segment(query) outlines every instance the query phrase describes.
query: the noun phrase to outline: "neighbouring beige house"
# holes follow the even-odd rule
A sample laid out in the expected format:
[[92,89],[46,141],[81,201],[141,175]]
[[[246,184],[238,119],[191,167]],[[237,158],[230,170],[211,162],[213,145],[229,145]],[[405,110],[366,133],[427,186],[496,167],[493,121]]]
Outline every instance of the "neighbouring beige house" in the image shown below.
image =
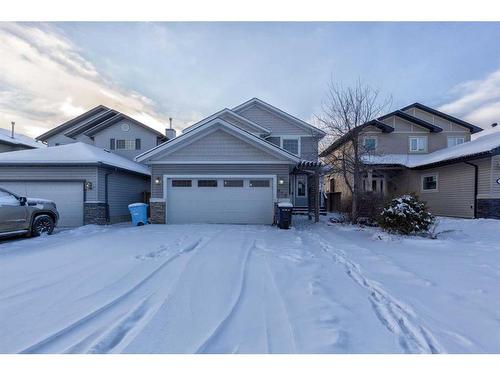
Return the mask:
[[[356,128],[363,154],[364,169],[361,181],[363,191],[386,200],[405,193],[414,193],[426,203],[433,214],[445,216],[471,218],[500,218],[500,132],[484,135],[471,140],[471,135],[479,132],[483,129],[419,103],[415,103],[373,120]],[[351,195],[343,177],[334,173],[329,173],[324,177],[325,189],[334,205],[329,205],[333,209],[345,209],[350,205]],[[327,163],[329,157],[346,145],[347,136],[336,140],[319,155]]]

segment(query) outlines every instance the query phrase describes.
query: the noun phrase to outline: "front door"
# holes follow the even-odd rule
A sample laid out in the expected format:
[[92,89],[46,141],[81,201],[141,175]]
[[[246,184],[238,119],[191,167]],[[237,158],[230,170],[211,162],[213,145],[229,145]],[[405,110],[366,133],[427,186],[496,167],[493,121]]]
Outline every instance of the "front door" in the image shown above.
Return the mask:
[[294,206],[299,207],[307,207],[308,205],[308,192],[307,179],[307,175],[296,175],[295,178],[294,204]]
[[21,230],[27,228],[27,210],[26,206],[22,205],[17,197],[7,191],[0,189],[0,232],[7,232]]

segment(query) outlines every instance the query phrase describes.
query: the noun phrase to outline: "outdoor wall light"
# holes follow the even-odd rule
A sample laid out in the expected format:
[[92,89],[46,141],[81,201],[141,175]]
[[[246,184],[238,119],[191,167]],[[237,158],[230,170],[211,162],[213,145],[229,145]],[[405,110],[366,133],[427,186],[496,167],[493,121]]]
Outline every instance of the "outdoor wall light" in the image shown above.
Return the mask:
[[156,177],[155,179],[155,183],[156,185],[160,185],[161,184],[161,180],[160,177]]
[[90,181],[86,181],[85,184],[85,190],[90,191],[88,190],[92,190],[93,186],[92,182]]
[[284,180],[283,179],[279,179],[278,183],[280,184],[278,185],[283,185],[284,184]]

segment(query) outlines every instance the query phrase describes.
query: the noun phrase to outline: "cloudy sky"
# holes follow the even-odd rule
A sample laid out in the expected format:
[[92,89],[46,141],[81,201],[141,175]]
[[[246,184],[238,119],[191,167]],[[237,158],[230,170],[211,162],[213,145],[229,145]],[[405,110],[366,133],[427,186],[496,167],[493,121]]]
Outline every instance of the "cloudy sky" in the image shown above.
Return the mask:
[[34,137],[100,103],[113,107],[159,130],[164,129],[169,117],[174,117],[174,126],[179,129],[224,107],[232,107],[252,97],[258,97],[303,119],[310,120],[319,113],[329,77],[348,86],[358,79],[380,90],[384,96],[392,96],[394,109],[416,101],[436,107],[484,127],[500,120],[500,23],[49,23],[0,23],[0,127],[9,129],[11,121],[15,121],[18,130]]

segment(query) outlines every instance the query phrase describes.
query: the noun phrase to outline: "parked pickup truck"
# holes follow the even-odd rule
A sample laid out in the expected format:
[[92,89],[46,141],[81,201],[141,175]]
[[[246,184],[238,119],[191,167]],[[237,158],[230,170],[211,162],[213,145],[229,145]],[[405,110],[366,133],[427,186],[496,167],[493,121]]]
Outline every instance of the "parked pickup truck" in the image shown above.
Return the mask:
[[26,234],[38,236],[44,233],[51,234],[53,231],[59,218],[59,214],[53,201],[42,199],[21,197],[7,190],[0,187],[0,237],[15,235]]

